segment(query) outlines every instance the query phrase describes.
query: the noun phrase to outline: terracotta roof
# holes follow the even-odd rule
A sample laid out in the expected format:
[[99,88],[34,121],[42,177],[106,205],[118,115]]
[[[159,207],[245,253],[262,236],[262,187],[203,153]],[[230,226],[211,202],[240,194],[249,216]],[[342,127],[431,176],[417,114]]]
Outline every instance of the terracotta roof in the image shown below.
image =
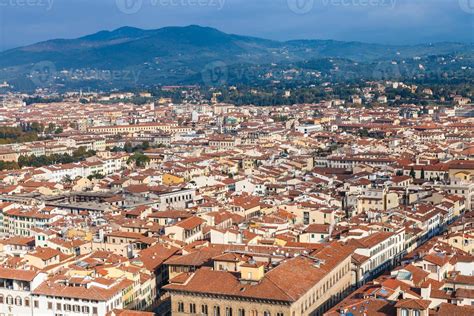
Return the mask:
[[164,261],[168,259],[176,253],[179,249],[174,247],[161,245],[160,243],[143,250],[138,254],[138,258],[143,264],[147,270],[152,271],[156,270],[160,266],[162,265]]
[[52,280],[45,281],[36,288],[32,293],[38,295],[42,295],[64,297],[84,299],[103,301],[107,301],[109,300],[125,288],[133,284],[133,282],[126,279],[124,279],[112,287],[106,288],[95,286],[72,286],[66,285],[63,281],[59,282]]
[[459,306],[447,303],[441,303],[437,311],[434,315],[439,316],[472,316],[474,313],[474,306]]
[[152,312],[136,311],[128,310],[114,309],[106,314],[106,316],[152,316],[156,315],[156,314]]
[[428,300],[414,299],[402,299],[396,303],[395,307],[400,308],[419,309],[424,310],[428,309],[431,303],[432,302]]
[[189,230],[193,229],[201,225],[205,222],[203,219],[194,216],[181,221],[174,225],[184,229]]
[[[170,284],[164,287],[165,290],[205,293],[219,295],[227,295],[235,297],[250,297],[260,299],[278,301],[295,302],[326,276],[333,268],[351,255],[351,251],[345,247],[335,243],[311,255],[323,261],[320,265],[316,265],[315,259],[303,256],[288,259],[268,272],[260,282],[256,284],[245,284],[241,283],[237,276],[231,273],[222,271],[214,271],[207,268],[202,268],[196,271],[192,278],[185,284]],[[298,282],[294,282],[297,278]]]
[[39,272],[35,271],[27,270],[12,269],[0,267],[0,279],[11,279],[15,280],[31,282],[38,274]]

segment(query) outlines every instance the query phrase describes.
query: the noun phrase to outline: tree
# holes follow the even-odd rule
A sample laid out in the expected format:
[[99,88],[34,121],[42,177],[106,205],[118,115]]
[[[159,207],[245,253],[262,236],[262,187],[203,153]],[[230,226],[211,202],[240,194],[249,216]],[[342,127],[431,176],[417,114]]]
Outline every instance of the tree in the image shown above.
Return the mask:
[[0,170],[9,170],[20,169],[20,167],[17,162],[0,161]]
[[422,168],[421,173],[421,179],[425,179],[425,172],[424,168]]
[[96,171],[94,172],[90,175],[87,177],[89,181],[92,181],[93,179],[97,179],[99,180],[104,178],[105,176],[100,173]]
[[132,146],[131,142],[126,142],[124,146],[124,150],[128,153],[132,153],[134,150],[133,146]]
[[414,178],[416,177],[416,175],[415,171],[413,167],[411,167],[410,174],[411,177]]
[[128,159],[127,164],[135,163],[136,166],[140,168],[143,167],[144,167],[150,162],[150,158],[147,156],[141,153],[138,153],[138,152],[134,154]]
[[44,126],[35,121],[36,122],[31,123],[30,127],[29,127],[31,131],[37,132],[38,133],[42,133],[44,130]]
[[62,180],[63,183],[67,183],[69,184],[73,182],[73,181],[70,175],[68,174],[64,176]]
[[49,123],[48,126],[47,130],[46,128],[46,133],[51,134],[49,133],[53,133],[56,129],[56,125],[53,123]]
[[78,149],[73,152],[73,156],[74,158],[78,158],[86,155],[87,151],[87,148],[84,146],[80,146]]

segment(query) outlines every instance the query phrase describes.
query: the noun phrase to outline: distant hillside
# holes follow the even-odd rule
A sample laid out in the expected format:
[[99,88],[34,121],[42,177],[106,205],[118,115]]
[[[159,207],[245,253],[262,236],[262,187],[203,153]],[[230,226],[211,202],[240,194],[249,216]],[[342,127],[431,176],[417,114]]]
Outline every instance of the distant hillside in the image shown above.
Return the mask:
[[103,31],[76,39],[56,39],[5,51],[0,53],[0,80],[8,80],[23,84],[36,70],[38,62],[41,68],[44,64],[54,67],[53,71],[59,73],[63,70],[74,71],[65,78],[53,78],[57,84],[59,79],[65,85],[78,84],[82,81],[92,81],[95,75],[99,81],[107,78],[105,74],[96,75],[104,71],[122,71],[112,81],[118,81],[131,72],[138,74],[131,84],[175,83],[193,81],[208,65],[216,62],[229,66],[241,64],[257,64],[268,65],[274,63],[284,64],[329,58],[338,58],[367,63],[420,56],[472,54],[473,44],[449,43],[439,43],[431,45],[397,46],[326,40],[298,40],[282,42],[224,33],[216,29],[192,25],[187,27],[169,27],[153,30],[145,30],[129,27],[125,27],[112,31]]

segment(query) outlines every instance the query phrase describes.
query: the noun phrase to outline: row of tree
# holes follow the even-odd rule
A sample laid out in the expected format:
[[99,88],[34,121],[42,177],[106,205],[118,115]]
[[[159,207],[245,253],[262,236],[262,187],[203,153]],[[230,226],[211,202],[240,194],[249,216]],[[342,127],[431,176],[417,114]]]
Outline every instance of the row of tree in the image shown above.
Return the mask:
[[0,127],[0,144],[22,143],[26,142],[30,142],[39,140],[38,134],[37,133],[32,131],[30,132],[23,131],[22,128],[18,127]]
[[19,169],[25,167],[34,167],[36,168],[56,164],[61,164],[72,163],[82,161],[90,157],[94,156],[97,152],[90,150],[88,150],[84,147],[80,147],[71,154],[73,155],[67,153],[63,154],[57,154],[36,156],[32,155],[28,156],[20,156],[17,162],[12,162],[0,161],[0,170],[10,170]]

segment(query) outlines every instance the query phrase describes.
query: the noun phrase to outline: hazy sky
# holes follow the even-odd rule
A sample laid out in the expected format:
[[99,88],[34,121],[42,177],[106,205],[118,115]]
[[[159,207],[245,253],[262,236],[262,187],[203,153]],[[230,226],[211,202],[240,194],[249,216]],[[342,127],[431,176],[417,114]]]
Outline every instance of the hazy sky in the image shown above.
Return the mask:
[[106,29],[110,30],[126,25],[149,29],[166,26],[195,24],[215,27],[226,32],[282,40],[303,38],[348,40],[384,43],[406,43],[411,44],[424,42],[455,41],[474,42],[474,0],[0,0],[0,50],[11,48],[53,38],[73,38]]

